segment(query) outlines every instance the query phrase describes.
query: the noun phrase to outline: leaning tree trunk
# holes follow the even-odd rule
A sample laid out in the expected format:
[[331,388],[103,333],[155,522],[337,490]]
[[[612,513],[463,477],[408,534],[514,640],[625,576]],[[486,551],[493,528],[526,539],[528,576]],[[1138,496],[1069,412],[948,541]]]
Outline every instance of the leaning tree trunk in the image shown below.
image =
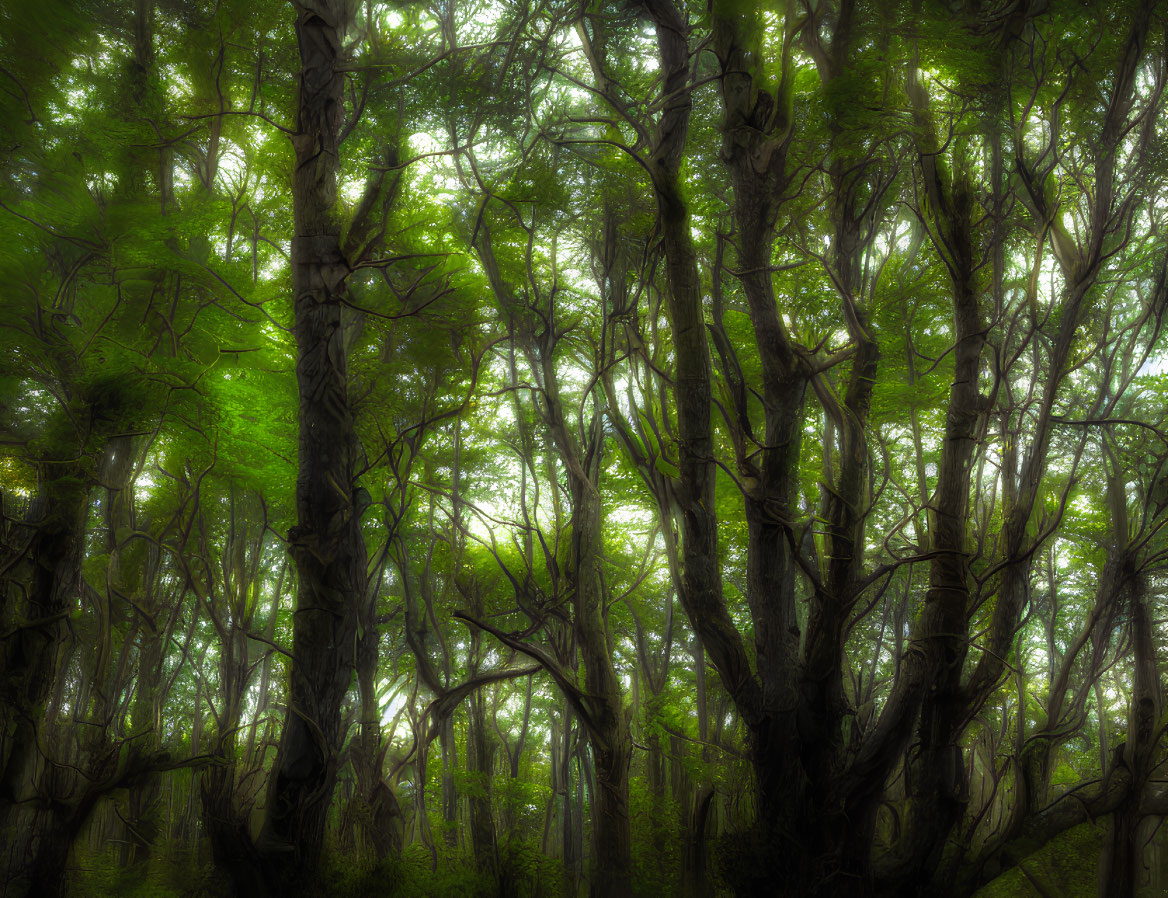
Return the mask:
[[348,270],[340,249],[340,226],[336,212],[339,132],[343,110],[342,52],[345,4],[339,0],[313,0],[295,3],[301,62],[296,131],[292,138],[295,160],[292,184],[295,234],[291,251],[299,396],[299,466],[296,494],[298,522],[288,536],[299,579],[288,701],[283,730],[270,785],[267,816],[260,846],[271,887],[283,890],[304,883],[318,863],[337,770],[342,733],[340,706],[349,686],[354,659],[357,608],[364,586],[366,557],[354,480],[358,447],[348,395],[346,350],[342,317],[342,295]]

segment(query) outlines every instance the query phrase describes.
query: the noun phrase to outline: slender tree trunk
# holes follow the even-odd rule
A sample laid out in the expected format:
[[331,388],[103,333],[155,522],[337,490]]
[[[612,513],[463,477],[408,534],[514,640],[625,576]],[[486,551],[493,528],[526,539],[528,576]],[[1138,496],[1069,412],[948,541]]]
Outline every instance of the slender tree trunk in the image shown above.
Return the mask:
[[579,867],[580,863],[576,850],[576,843],[572,833],[574,816],[571,765],[573,756],[572,739],[574,724],[572,713],[565,703],[562,716],[563,725],[560,736],[556,781],[553,787],[560,804],[560,837],[562,869],[562,894],[567,898],[576,898],[578,893]]
[[[262,767],[267,747],[262,738],[257,746],[257,738],[260,720],[264,718],[269,708],[272,662],[273,650],[269,649],[265,654],[261,663],[259,686],[257,695],[256,712],[249,727],[245,755],[245,760],[249,768]],[[272,645],[275,639],[276,627],[287,570],[287,563],[283,563],[280,568],[273,597],[271,610],[264,631],[265,644]]]
[[[380,631],[377,622],[377,593],[383,567],[377,564],[378,573],[369,583],[360,613],[360,626],[355,661],[360,709],[360,730],[349,749],[355,776],[354,791],[346,812],[343,830],[351,831],[358,857],[379,861],[400,851],[403,837],[400,805],[383,775],[383,763],[387,747],[383,740],[380,717],[381,711],[376,685],[379,659]],[[389,550],[387,545],[380,560],[385,561]]]
[[[220,636],[219,655],[219,692],[222,699],[217,716],[218,727],[210,752],[221,761],[202,773],[199,784],[204,825],[216,867],[228,873],[236,884],[247,883],[252,891],[259,889],[261,885],[251,852],[247,818],[239,806],[235,792],[238,780],[237,745],[238,723],[241,713],[249,666],[248,642],[241,626],[248,625],[246,621],[225,623],[217,619],[215,623]],[[248,580],[237,581],[236,589],[247,590]],[[232,544],[229,540],[224,551],[231,551]]]
[[[147,744],[151,750],[159,745],[159,690],[162,678],[163,650],[162,634],[153,633],[144,638],[145,643],[139,658],[134,710],[132,714],[133,728],[136,733],[150,732]],[[128,840],[132,847],[131,862],[142,862],[149,859],[159,828],[158,818],[162,783],[158,777],[151,777],[131,788],[129,796],[129,825]]]
[[[535,334],[529,326],[525,331],[523,348],[545,398],[540,410],[552,442],[566,471],[571,501],[571,556],[567,574],[571,584],[573,633],[584,669],[584,691],[590,703],[588,716],[579,715],[588,735],[598,790],[592,816],[593,858],[592,895],[619,898],[631,893],[631,827],[629,817],[629,766],[631,759],[631,736],[623,702],[623,693],[615,670],[600,576],[603,516],[599,489],[604,440],[600,413],[595,412],[582,433],[573,428],[562,402],[557,367],[555,329],[547,329]],[[499,271],[487,227],[481,227],[475,246],[500,305],[507,309],[514,300]],[[542,316],[555,313],[554,308],[535,310]]]
[[[458,843],[457,820],[458,801],[455,789],[454,774],[457,761],[457,754],[454,737],[454,721],[452,715],[445,719],[439,734],[439,739],[442,767],[442,798],[443,840],[448,849],[455,849]],[[473,752],[468,748],[468,757],[473,757]]]
[[695,638],[692,643],[692,651],[694,658],[696,713],[699,739],[701,743],[701,767],[703,774],[686,828],[686,840],[683,857],[682,886],[686,898],[704,898],[712,893],[713,884],[707,871],[707,835],[715,793],[711,777],[708,772],[711,759],[709,745],[709,716],[705,667],[705,654],[699,638]]
[[718,545],[715,493],[716,475],[711,418],[711,364],[702,300],[702,290],[690,228],[689,212],[677,176],[684,153],[691,101],[686,85],[689,55],[685,23],[672,0],[657,0],[647,5],[657,24],[659,53],[666,78],[662,93],[672,98],[662,117],[658,139],[650,163],[666,260],[667,302],[675,354],[675,391],[678,433],[679,473],[676,497],[680,511],[683,552],[681,599],[690,621],[739,708],[748,719],[756,718],[761,698],[740,633],[735,626],[724,603]]

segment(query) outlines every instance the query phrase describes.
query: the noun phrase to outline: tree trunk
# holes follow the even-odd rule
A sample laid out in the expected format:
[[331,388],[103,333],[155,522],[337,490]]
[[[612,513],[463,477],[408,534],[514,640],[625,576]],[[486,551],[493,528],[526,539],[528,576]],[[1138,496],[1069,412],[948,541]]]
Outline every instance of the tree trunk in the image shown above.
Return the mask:
[[561,805],[560,830],[562,873],[562,893],[565,898],[576,898],[579,892],[578,885],[580,861],[576,849],[576,841],[573,834],[573,824],[578,810],[574,808],[571,766],[574,755],[573,737],[574,721],[572,713],[566,702],[562,716],[563,723],[558,757],[559,765],[554,765],[553,790]]
[[376,615],[378,575],[369,584],[360,613],[360,633],[357,640],[356,670],[360,709],[360,730],[349,749],[355,775],[354,792],[346,811],[342,831],[351,831],[358,859],[368,859],[376,862],[400,851],[403,837],[400,804],[383,776],[383,763],[386,751],[381,729],[380,706],[376,685],[379,657],[378,651],[380,636]]
[[492,784],[494,773],[494,747],[491,743],[486,730],[486,718],[482,692],[471,695],[468,719],[468,754],[470,763],[470,771],[476,779],[469,797],[471,827],[471,840],[477,868],[497,883],[500,875],[496,835],[493,813]]
[[295,160],[292,184],[295,234],[291,250],[299,397],[299,469],[296,493],[298,523],[289,534],[290,549],[299,577],[288,702],[283,731],[271,778],[266,820],[260,845],[273,891],[294,891],[303,886],[318,866],[342,739],[340,707],[351,680],[354,661],[357,611],[366,575],[366,550],[359,522],[364,509],[355,482],[358,447],[348,395],[347,350],[342,313],[342,295],[349,270],[339,248],[340,227],[336,213],[339,133],[344,105],[343,43],[346,5],[342,0],[320,0],[295,4],[301,60],[296,131],[292,138]]
[[[614,670],[599,581],[601,508],[595,479],[587,484],[575,484],[572,524],[575,584],[574,625],[585,672],[585,690],[591,701],[591,718],[587,725],[597,786],[592,816],[594,866],[591,890],[592,898],[620,898],[631,894],[631,832],[629,812],[629,766],[631,758],[631,739],[620,686]],[[599,468],[599,432],[593,442],[596,474]]]
[[1098,868],[1099,898],[1135,898],[1138,886],[1147,868],[1143,857],[1148,843],[1141,840],[1141,823],[1144,817],[1139,806],[1149,779],[1158,763],[1157,745],[1160,737],[1158,726],[1161,717],[1164,699],[1157,669],[1152,614],[1146,595],[1144,576],[1127,566],[1125,573],[1132,639],[1134,675],[1128,718],[1127,741],[1117,749],[1117,759],[1131,772],[1132,786],[1124,802],[1112,812],[1111,838],[1102,851]]
[[[453,715],[449,715],[444,721],[439,734],[439,739],[442,768],[441,784],[442,794],[443,841],[448,849],[455,849],[458,843],[457,820],[458,801],[455,788],[454,775],[457,757],[454,735],[454,722]],[[473,749],[468,748],[468,754],[473,760]]]
[[[18,603],[0,624],[16,631],[5,643],[5,683],[3,696],[3,747],[0,752],[0,834],[7,843],[29,846],[33,841],[56,839],[55,823],[49,823],[49,830],[37,833],[43,816],[32,812],[30,802],[41,788],[42,770],[39,762],[38,735],[42,731],[46,703],[54,691],[69,655],[64,649],[67,632],[65,620],[80,594],[88,490],[79,479],[67,476],[44,483],[42,494],[29,511],[38,518],[27,553],[31,569],[24,602]],[[22,869],[0,870],[7,881],[21,875]],[[71,842],[63,848],[67,857]],[[21,857],[25,851],[6,856]]]
[[[599,411],[577,432],[564,409],[557,368],[555,327],[537,331],[530,324],[522,329],[523,349],[545,398],[539,409],[566,474],[571,502],[571,554],[567,571],[572,599],[572,630],[584,669],[584,689],[589,713],[579,715],[588,735],[598,792],[593,810],[593,895],[617,898],[631,894],[631,827],[629,817],[629,766],[631,759],[631,737],[621,687],[614,666],[601,581],[603,515],[599,489],[604,437]],[[487,226],[481,226],[475,246],[500,307],[512,308],[515,300],[500,273]],[[544,318],[555,315],[554,307],[531,310]],[[574,666],[564,680],[575,689]],[[565,878],[569,875],[565,852]]]

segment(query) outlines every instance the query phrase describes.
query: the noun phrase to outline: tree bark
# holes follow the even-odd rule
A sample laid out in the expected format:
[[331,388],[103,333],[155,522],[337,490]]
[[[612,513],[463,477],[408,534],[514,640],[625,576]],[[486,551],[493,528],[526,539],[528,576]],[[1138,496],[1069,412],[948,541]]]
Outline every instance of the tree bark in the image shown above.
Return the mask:
[[355,483],[358,447],[348,393],[347,351],[341,301],[349,269],[341,252],[337,212],[338,142],[344,107],[343,43],[348,5],[341,0],[295,3],[301,63],[295,133],[292,137],[295,161],[292,185],[295,234],[291,250],[299,397],[299,468],[296,491],[297,524],[289,533],[290,550],[299,576],[287,713],[270,783],[266,820],[259,847],[266,860],[267,879],[273,891],[294,891],[304,886],[318,866],[342,739],[340,707],[352,679],[358,606],[366,583],[366,550],[360,526],[363,504]]
[[470,696],[468,720],[468,750],[469,770],[477,779],[469,799],[471,827],[471,841],[476,865],[479,871],[489,876],[493,882],[498,883],[500,875],[498,849],[493,810],[494,747],[486,730],[486,718],[483,694],[480,690]]
[[26,848],[5,853],[4,880],[19,883],[31,873],[36,883],[37,869],[27,870],[19,859],[39,843],[38,856],[56,841],[66,840],[60,858],[62,871],[72,843],[72,832],[61,832],[58,812],[38,813],[31,803],[46,785],[41,754],[49,736],[44,731],[45,707],[57,684],[69,655],[65,650],[67,632],[65,619],[79,599],[89,489],[81,479],[67,475],[46,482],[30,509],[34,531],[26,554],[30,570],[24,601],[17,603],[3,619],[3,626],[16,632],[5,641],[4,737],[0,760],[0,834],[6,844]]
[[1154,635],[1155,631],[1143,576],[1129,567],[1125,572],[1133,652],[1134,677],[1128,717],[1127,740],[1118,750],[1119,763],[1131,773],[1131,788],[1125,799],[1112,813],[1110,842],[1104,846],[1098,868],[1099,898],[1134,898],[1147,867],[1143,860],[1147,843],[1140,840],[1140,825],[1145,816],[1139,804],[1159,759],[1157,748],[1160,737],[1157,726],[1161,719],[1164,697],[1157,669]]

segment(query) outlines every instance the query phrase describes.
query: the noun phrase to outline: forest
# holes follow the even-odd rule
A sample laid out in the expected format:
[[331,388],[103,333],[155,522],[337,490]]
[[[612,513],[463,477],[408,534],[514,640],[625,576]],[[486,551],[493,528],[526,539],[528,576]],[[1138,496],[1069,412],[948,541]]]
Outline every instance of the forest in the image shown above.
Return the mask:
[[1168,114],[1168,2],[1135,0],[0,0],[0,896],[478,896],[482,898],[978,898],[1168,895],[1168,707]]

